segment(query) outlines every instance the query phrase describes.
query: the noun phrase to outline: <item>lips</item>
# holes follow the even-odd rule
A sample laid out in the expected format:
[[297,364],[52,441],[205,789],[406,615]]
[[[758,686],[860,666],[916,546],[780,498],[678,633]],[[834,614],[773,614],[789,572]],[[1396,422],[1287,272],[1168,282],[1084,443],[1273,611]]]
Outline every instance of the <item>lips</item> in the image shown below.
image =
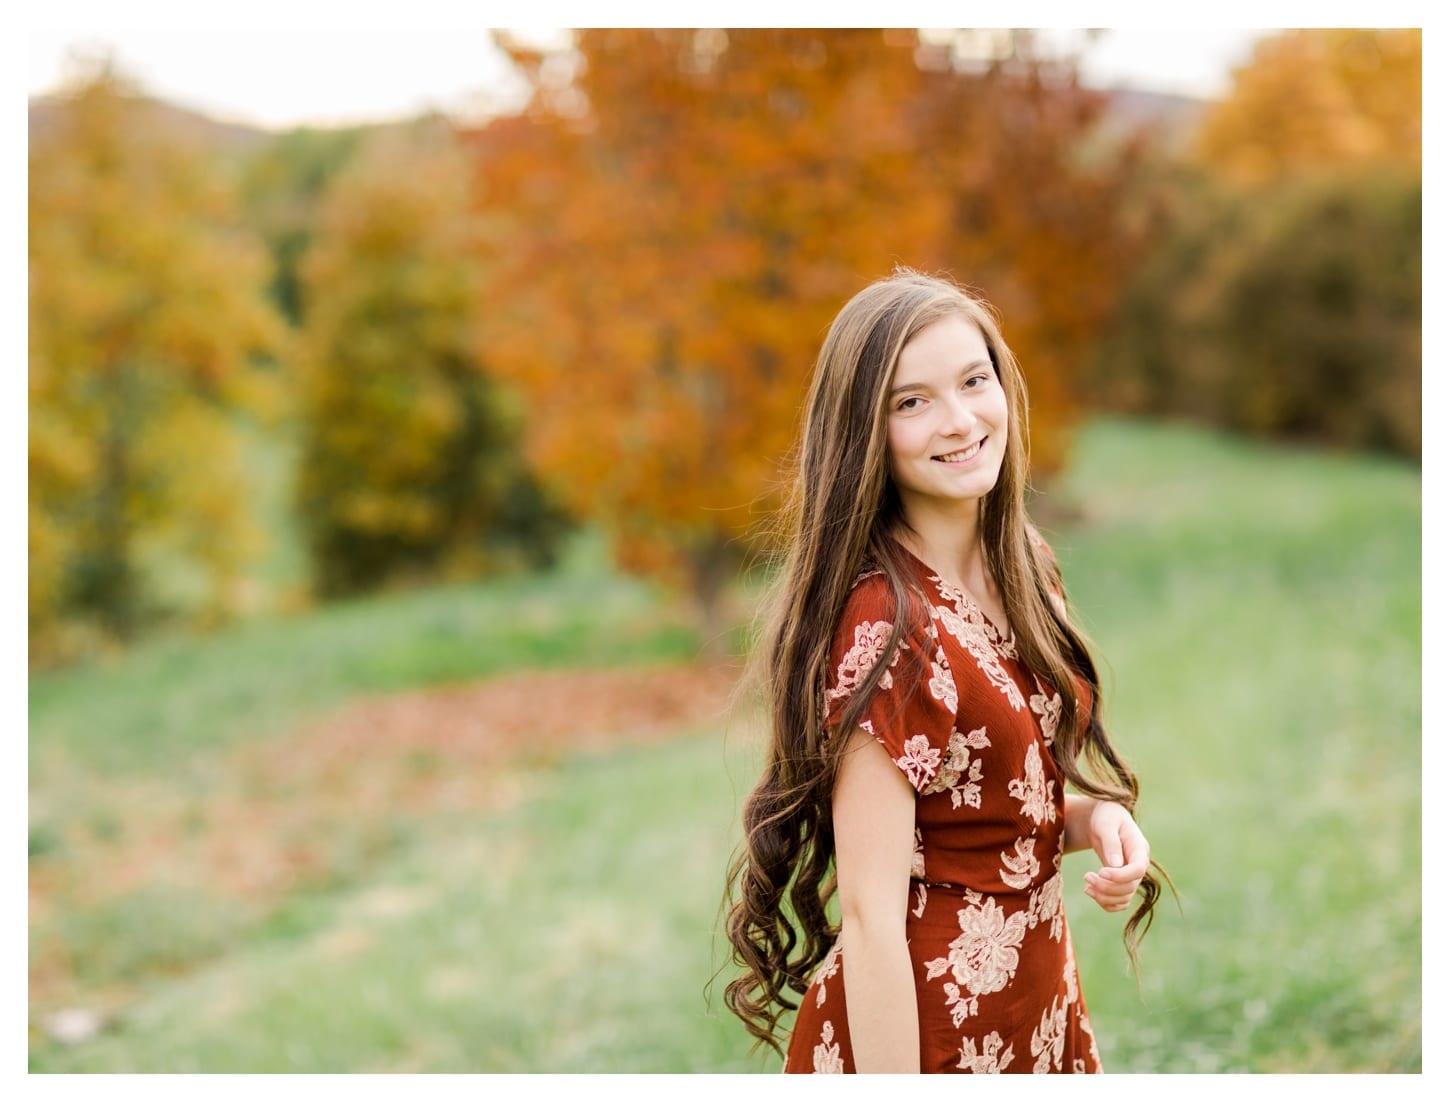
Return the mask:
[[946,463],[957,463],[969,460],[977,455],[986,437],[984,437],[972,444],[955,452],[931,457],[934,461]]

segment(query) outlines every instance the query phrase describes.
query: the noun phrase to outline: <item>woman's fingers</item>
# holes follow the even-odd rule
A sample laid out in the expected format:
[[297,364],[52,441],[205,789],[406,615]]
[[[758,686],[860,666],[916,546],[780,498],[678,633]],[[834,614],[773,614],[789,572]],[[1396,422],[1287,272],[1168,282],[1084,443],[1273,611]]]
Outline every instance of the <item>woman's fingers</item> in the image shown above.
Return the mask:
[[1108,898],[1130,897],[1136,892],[1140,879],[1126,881],[1112,880],[1095,873],[1087,873],[1085,879],[1088,887],[1092,889],[1095,894]]
[[1117,804],[1105,801],[1099,803],[1093,814],[1093,847],[1104,864],[1100,869],[1085,874],[1085,892],[1106,911],[1119,911],[1128,908],[1149,866],[1149,847],[1146,837],[1126,809]]
[[1141,876],[1134,876],[1126,879],[1122,877],[1123,869],[1105,869],[1100,872],[1090,872],[1085,874],[1085,893],[1105,910],[1115,911],[1124,909],[1130,904],[1141,880]]
[[1150,862],[1150,850],[1147,840],[1135,827],[1132,833],[1124,838],[1124,858],[1121,867],[1128,869],[1138,870],[1139,878],[1147,869]]
[[1099,850],[1100,856],[1106,866],[1117,867],[1124,864],[1124,856],[1120,836],[1116,833],[1110,833],[1101,839]]
[[1136,862],[1118,867],[1105,866],[1090,875],[1096,876],[1110,883],[1130,884],[1135,887],[1142,878],[1147,869],[1147,864],[1145,860],[1140,864]]

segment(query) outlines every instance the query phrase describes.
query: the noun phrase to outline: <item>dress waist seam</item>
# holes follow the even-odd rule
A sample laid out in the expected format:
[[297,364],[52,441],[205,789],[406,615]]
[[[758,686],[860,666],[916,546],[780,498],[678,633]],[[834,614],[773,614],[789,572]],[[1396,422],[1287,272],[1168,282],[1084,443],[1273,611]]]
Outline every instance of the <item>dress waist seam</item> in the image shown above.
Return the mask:
[[1032,892],[1042,884],[1034,884],[1022,890],[1005,885],[988,889],[974,888],[964,884],[954,882],[932,881],[917,877],[911,877],[910,884],[912,892],[923,887],[929,890],[945,890],[960,894],[970,891],[982,896],[998,899],[1021,898],[1025,901]]

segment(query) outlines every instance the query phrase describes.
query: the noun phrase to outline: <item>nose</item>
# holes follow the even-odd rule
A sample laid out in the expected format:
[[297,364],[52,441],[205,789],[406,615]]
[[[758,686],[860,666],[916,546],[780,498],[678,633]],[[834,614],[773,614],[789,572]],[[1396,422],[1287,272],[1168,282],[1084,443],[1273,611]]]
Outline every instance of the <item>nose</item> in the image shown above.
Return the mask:
[[978,419],[969,395],[958,392],[949,396],[943,407],[943,421],[941,427],[942,432],[947,435],[969,436],[975,428]]

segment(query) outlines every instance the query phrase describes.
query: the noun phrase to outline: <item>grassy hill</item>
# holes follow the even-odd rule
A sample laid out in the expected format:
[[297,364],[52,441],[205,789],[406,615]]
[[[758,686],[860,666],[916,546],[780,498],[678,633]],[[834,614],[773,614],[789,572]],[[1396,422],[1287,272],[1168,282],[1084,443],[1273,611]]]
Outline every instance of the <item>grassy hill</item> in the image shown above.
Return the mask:
[[[705,986],[724,959],[716,924],[724,866],[760,749],[751,716],[694,662],[699,644],[659,590],[608,573],[585,554],[552,576],[391,596],[250,624],[202,642],[157,642],[113,663],[31,679],[30,1067],[34,1071],[776,1071],[777,1060],[747,1057],[744,1033]],[[1081,518],[1051,531],[1075,604],[1104,655],[1110,725],[1143,782],[1142,822],[1182,893],[1182,914],[1167,901],[1144,947],[1141,990],[1126,971],[1116,919],[1069,890],[1069,918],[1102,1056],[1110,1071],[1416,1071],[1420,1069],[1420,473],[1397,462],[1266,447],[1185,428],[1102,421],[1081,433],[1070,472],[1050,494],[1055,514]],[[1081,854],[1067,860],[1069,882],[1089,866]]]

